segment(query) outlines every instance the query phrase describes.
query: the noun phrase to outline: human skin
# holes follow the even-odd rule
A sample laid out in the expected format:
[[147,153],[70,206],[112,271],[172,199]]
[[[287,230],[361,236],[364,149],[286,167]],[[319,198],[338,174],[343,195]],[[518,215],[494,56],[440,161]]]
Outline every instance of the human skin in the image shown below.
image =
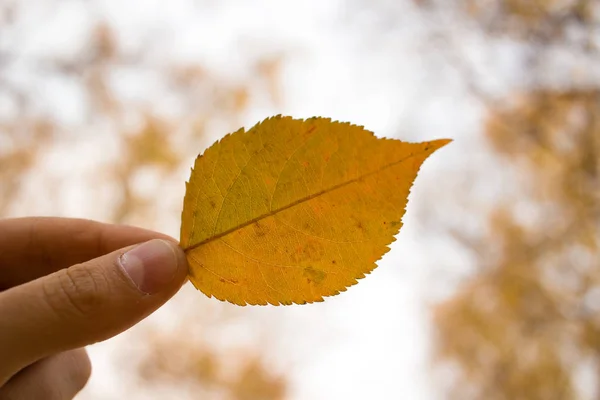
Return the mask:
[[174,295],[185,281],[188,268],[185,256],[173,238],[151,231],[129,226],[115,225],[80,219],[35,217],[0,220],[0,400],[42,399],[53,400],[71,399],[84,387],[91,373],[91,364],[84,347],[112,337],[129,328],[153,312]]

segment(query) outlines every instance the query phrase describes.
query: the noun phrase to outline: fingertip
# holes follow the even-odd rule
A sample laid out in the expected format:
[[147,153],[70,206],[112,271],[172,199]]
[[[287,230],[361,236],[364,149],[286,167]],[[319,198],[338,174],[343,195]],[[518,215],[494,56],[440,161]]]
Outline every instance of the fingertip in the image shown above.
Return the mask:
[[146,294],[156,294],[171,288],[181,286],[187,274],[187,261],[183,252],[176,243],[167,240],[159,239],[154,239],[134,247],[123,254],[118,259],[119,265],[124,273],[138,290]]

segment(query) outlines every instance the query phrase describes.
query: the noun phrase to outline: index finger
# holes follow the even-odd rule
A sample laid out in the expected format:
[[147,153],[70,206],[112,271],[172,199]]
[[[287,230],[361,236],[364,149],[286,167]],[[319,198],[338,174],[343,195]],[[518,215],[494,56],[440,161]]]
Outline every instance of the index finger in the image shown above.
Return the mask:
[[0,291],[24,283],[64,268],[89,260],[128,246],[156,238],[176,240],[168,236],[154,231],[130,226],[109,224],[83,219],[44,217],[31,217],[0,220]]

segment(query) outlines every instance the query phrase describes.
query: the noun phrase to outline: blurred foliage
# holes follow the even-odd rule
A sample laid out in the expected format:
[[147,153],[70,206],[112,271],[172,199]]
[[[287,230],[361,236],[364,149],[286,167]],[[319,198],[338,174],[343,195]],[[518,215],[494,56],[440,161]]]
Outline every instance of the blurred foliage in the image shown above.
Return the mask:
[[[0,133],[0,157],[10,159],[11,171],[4,167],[2,174],[10,175],[10,188],[6,177],[3,181],[0,215],[9,213],[9,200],[19,198],[24,175],[32,168],[38,167],[36,154],[45,146],[58,143],[65,144],[84,136],[117,136],[121,161],[108,160],[99,179],[117,193],[117,204],[111,204],[107,219],[116,222],[139,223],[145,220],[139,211],[145,207],[149,213],[154,212],[146,205],[154,199],[136,192],[132,181],[151,166],[164,183],[182,168],[182,162],[194,157],[199,150],[206,146],[206,136],[211,124],[219,123],[229,130],[240,128],[239,117],[250,107],[252,97],[264,92],[273,103],[280,100],[279,76],[280,58],[274,56],[258,57],[251,67],[248,81],[235,81],[203,66],[201,62],[182,63],[152,56],[151,42],[132,48],[121,45],[122,38],[106,20],[99,19],[89,30],[84,42],[72,52],[58,53],[44,51],[24,52],[17,41],[0,43],[0,107]],[[83,94],[82,123],[64,123],[52,110],[53,104],[44,103],[28,79],[39,85],[51,82],[74,84]],[[24,31],[19,21],[25,18],[29,4],[3,1],[0,5],[0,14],[5,21],[0,27],[0,33],[6,37],[26,40],[32,32]],[[128,74],[145,76],[149,84],[158,86],[159,92],[148,98],[134,98],[124,95],[117,79]],[[52,141],[47,134],[32,132],[41,130],[52,131]],[[88,5],[90,15],[94,16],[93,2]],[[25,80],[18,74],[29,74]]]
[[[287,385],[285,377],[269,370],[258,354],[251,353],[242,349],[236,352],[224,352],[211,347],[209,343],[198,339],[179,342],[173,341],[173,335],[154,332],[149,339],[149,347],[153,350],[144,353],[140,362],[140,382],[143,387],[154,387],[166,384],[185,389],[189,398],[196,398],[222,400],[284,400],[287,390]],[[232,366],[231,359],[236,359],[242,364]],[[183,326],[181,331],[185,331],[189,327]]]
[[[446,367],[449,399],[555,399],[596,398],[600,390],[600,324],[598,301],[600,297],[600,94],[592,71],[589,79],[578,80],[574,71],[549,62],[546,56],[559,48],[596,69],[599,43],[600,3],[593,0],[460,0],[467,15],[480,26],[491,47],[495,36],[508,36],[530,49],[522,74],[529,87],[521,89],[520,94],[500,100],[488,97],[479,90],[471,90],[472,95],[483,102],[487,110],[483,133],[497,168],[503,168],[502,173],[487,173],[499,181],[482,183],[480,189],[496,194],[492,197],[483,195],[478,205],[473,186],[469,195],[457,196],[457,203],[470,204],[464,219],[475,218],[477,224],[451,222],[451,235],[469,251],[475,269],[450,298],[439,304],[433,312],[436,331],[437,360]],[[479,83],[469,70],[458,67],[469,87],[478,87]],[[552,78],[536,79],[539,71]],[[588,381],[582,383],[581,376],[587,373]]]
[[480,21],[487,30],[498,33],[507,33],[532,40],[546,42],[562,38],[574,29],[584,27],[588,34],[587,39],[591,39],[600,21],[600,10],[599,3],[595,0],[463,0],[467,13]]
[[23,182],[23,176],[35,163],[41,152],[53,139],[55,127],[52,123],[42,118],[21,121],[17,120],[0,121],[0,214],[11,204]]
[[472,242],[480,270],[456,295],[438,307],[435,314],[440,358],[451,362],[459,377],[453,386],[452,399],[567,399],[578,398],[573,372],[590,359],[600,366],[600,323],[598,302],[600,286],[600,90],[553,91],[539,90],[514,100],[512,108],[491,112],[484,132],[493,148],[514,165],[524,196],[518,203],[500,201],[489,218],[484,239]]

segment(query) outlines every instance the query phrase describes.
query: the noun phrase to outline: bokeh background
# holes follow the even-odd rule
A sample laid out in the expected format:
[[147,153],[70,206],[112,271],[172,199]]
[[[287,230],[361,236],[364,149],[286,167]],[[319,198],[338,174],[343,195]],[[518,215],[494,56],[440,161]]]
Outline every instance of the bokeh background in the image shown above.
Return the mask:
[[381,136],[416,141],[447,137],[456,140],[426,161],[412,192],[403,230],[376,270],[347,292],[318,304],[286,307],[238,307],[207,298],[188,285],[159,312],[117,338],[89,347],[95,373],[79,399],[329,400],[334,399],[600,399],[600,3],[596,0],[226,0],[0,0],[0,217],[46,215],[88,218],[142,226],[178,237],[184,185],[195,156],[226,133],[279,113],[296,117],[324,116],[361,125]]

